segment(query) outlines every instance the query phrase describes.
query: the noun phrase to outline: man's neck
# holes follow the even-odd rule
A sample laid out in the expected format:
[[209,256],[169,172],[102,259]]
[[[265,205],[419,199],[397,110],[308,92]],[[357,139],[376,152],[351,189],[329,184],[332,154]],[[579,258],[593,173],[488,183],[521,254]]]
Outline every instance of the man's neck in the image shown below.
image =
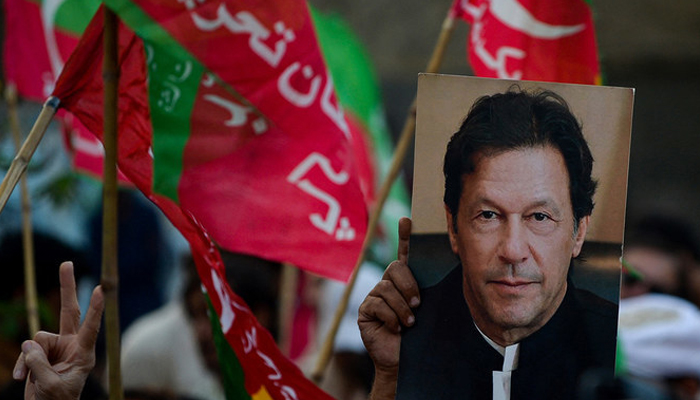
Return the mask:
[[501,345],[497,343],[482,332],[480,328],[475,324],[474,325],[479,333],[482,337],[493,349],[497,351],[503,356],[505,355],[505,351],[506,347]]
[[503,348],[516,344],[520,342],[541,328],[544,324],[529,328],[518,328],[506,330],[490,329],[487,328],[482,330],[478,322],[475,320],[475,324],[480,333],[491,342]]

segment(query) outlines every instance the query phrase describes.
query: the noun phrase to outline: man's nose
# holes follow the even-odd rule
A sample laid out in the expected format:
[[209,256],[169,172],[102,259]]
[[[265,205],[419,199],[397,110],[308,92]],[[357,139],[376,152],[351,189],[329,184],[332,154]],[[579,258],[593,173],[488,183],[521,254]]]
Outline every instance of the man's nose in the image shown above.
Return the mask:
[[518,218],[509,218],[503,227],[499,253],[499,257],[506,263],[516,265],[526,260],[529,255],[529,246],[527,238],[527,232],[523,223],[523,221]]

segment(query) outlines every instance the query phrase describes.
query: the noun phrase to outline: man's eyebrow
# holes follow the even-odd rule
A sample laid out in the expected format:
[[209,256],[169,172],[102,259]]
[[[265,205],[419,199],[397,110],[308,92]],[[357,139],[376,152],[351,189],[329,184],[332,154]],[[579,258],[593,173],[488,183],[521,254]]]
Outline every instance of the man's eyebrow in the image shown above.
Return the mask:
[[[526,206],[526,208],[530,208],[545,207],[552,209],[554,211],[560,212],[560,209],[554,199],[547,197],[537,200],[535,200]],[[499,207],[498,203],[488,197],[484,196],[481,196],[473,200],[470,205],[477,206],[486,205],[488,206]]]
[[543,207],[548,209],[556,216],[562,216],[562,211],[554,200],[550,198],[543,198],[543,199],[535,201],[528,206],[527,209],[530,209]]
[[469,206],[471,208],[479,207],[483,206],[487,206],[495,208],[499,208],[498,204],[494,201],[488,198],[489,197],[480,196],[470,203]]

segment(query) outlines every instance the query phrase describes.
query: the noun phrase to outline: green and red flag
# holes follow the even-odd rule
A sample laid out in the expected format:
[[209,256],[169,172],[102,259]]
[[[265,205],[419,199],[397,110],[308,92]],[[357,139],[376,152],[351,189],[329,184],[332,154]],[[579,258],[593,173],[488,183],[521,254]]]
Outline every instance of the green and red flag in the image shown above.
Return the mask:
[[455,16],[461,17],[471,24],[468,46],[469,61],[477,76],[510,79],[534,80],[586,84],[601,84],[601,79],[592,13],[589,2],[585,0],[455,0],[452,10]]
[[[213,242],[235,251],[288,261],[325,276],[346,280],[356,259],[366,228],[366,205],[355,168],[353,135],[335,99],[332,84],[319,53],[305,2],[259,2],[242,8],[230,1],[199,5],[186,3],[163,5],[123,3],[114,6],[120,17],[136,34],[121,24],[119,34],[119,169],[157,205],[190,242],[201,279],[209,295],[223,334],[235,357],[222,360],[236,376],[226,379],[229,398],[318,399],[329,398],[303,376],[299,370],[279,352],[270,335],[257,322],[245,305],[230,289],[224,279],[222,263]],[[99,14],[87,30],[57,83],[54,95],[98,137],[102,137],[101,18]],[[178,26],[188,32],[184,36],[177,30]]]
[[[196,23],[207,27],[195,42],[193,32],[186,35],[189,45],[221,72],[211,72],[157,22],[136,6],[121,3],[121,11],[144,38],[151,68],[165,79],[154,80],[149,87],[150,110],[154,133],[153,191],[171,198],[198,218],[220,246],[235,252],[258,255],[268,259],[291,262],[307,270],[335,279],[346,280],[356,259],[366,228],[366,207],[355,166],[361,135],[349,126],[334,97],[332,82],[323,65],[305,3],[297,2],[305,12],[292,13],[292,3],[282,2],[281,12],[288,20],[267,21],[269,30],[248,11],[232,12],[256,32],[221,31],[204,22],[206,11],[191,11],[182,3],[181,11],[196,32]],[[219,61],[220,48],[241,49],[224,53],[240,57],[228,61],[231,65]],[[228,2],[214,8],[214,17],[226,19]],[[220,84],[222,74],[229,74],[233,87]],[[271,3],[260,4],[259,10],[275,9]],[[211,37],[231,43],[209,44]],[[275,56],[279,59],[277,68],[270,67]],[[274,13],[260,12],[266,18],[274,18]],[[189,29],[184,20],[174,25]],[[266,41],[256,35],[268,34]],[[297,29],[283,28],[286,24]]]

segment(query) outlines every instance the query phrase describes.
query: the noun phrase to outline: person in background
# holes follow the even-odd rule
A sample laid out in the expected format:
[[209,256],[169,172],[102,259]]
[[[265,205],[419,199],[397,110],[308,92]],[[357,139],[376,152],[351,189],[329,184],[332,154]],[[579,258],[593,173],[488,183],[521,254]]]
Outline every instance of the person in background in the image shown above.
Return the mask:
[[[365,400],[370,391],[373,378],[373,370],[372,361],[363,345],[360,333],[357,324],[358,310],[363,300],[381,278],[382,272],[380,266],[366,260],[360,268],[344,314],[342,318],[334,341],[333,354],[321,385],[322,389],[338,400]],[[325,340],[337,308],[345,289],[345,284],[331,280],[324,280],[321,290],[320,301],[318,305],[319,319],[319,334],[317,338],[320,348]]]
[[624,260],[637,274],[625,274],[621,294],[622,298],[630,297],[650,292],[664,293],[685,299],[700,307],[700,287],[697,282],[700,271],[700,249],[695,232],[687,222],[671,216],[651,214],[642,217],[631,223],[625,238],[624,251]]
[[207,309],[207,300],[201,289],[201,285],[193,261],[189,258],[184,275],[184,289],[182,295],[156,310],[146,314],[136,320],[124,333],[122,340],[122,380],[125,391],[134,395],[186,396],[194,399],[207,400],[223,400],[225,397],[220,377]]
[[626,372],[631,382],[637,381],[660,388],[683,400],[697,400],[700,396],[700,310],[690,300],[695,299],[692,276],[697,268],[698,248],[694,232],[687,223],[669,216],[652,215],[646,216],[631,224],[625,242],[623,260],[623,275],[621,291],[619,334],[626,367]]
[[[122,349],[122,371],[124,388],[132,393],[145,393],[185,397],[203,400],[223,400],[225,396],[217,352],[214,342],[207,298],[201,289],[201,284],[193,259],[188,257],[185,274],[185,285],[182,297],[174,300],[162,307],[137,319],[124,333]],[[226,275],[230,286],[248,305],[260,323],[275,337],[277,333],[277,296],[279,265],[256,257],[221,251],[222,259],[226,268]]]

